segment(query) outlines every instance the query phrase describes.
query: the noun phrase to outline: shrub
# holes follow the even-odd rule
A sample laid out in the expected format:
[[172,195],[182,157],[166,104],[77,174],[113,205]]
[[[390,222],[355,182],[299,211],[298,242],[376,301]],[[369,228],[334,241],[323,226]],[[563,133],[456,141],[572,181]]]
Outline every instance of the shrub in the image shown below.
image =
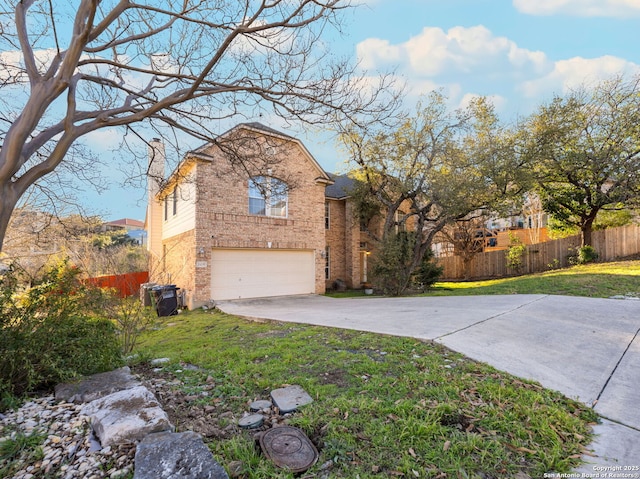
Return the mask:
[[403,294],[413,283],[418,282],[425,288],[436,282],[442,273],[442,269],[431,262],[433,255],[429,249],[418,265],[414,265],[414,249],[416,245],[416,234],[411,232],[401,232],[394,235],[389,235],[381,244],[372,261],[372,275],[375,285],[382,289],[385,294],[396,296]]
[[156,321],[156,314],[152,308],[145,307],[138,298],[128,297],[130,298],[118,298],[114,299],[109,312],[117,330],[117,332],[121,345],[122,353],[126,355],[132,352],[141,333],[150,327]]
[[20,395],[53,385],[76,376],[106,371],[122,365],[122,359],[114,325],[99,315],[105,297],[99,289],[85,286],[79,280],[80,270],[63,261],[49,268],[40,282],[29,288],[21,287],[20,276],[14,267],[0,279],[0,349],[0,383],[5,394]]
[[444,267],[437,265],[434,260],[434,253],[430,248],[424,256],[415,278],[416,282],[423,288],[429,288],[439,280],[443,273]]
[[598,254],[595,249],[591,245],[586,245],[576,249],[573,253],[569,255],[568,260],[569,264],[574,265],[591,263],[597,260]]
[[526,251],[526,247],[519,238],[511,233],[509,233],[509,237],[510,243],[508,249],[506,253],[506,257],[507,267],[508,267],[519,272],[522,268],[524,255]]
[[390,235],[381,242],[379,248],[375,253],[372,259],[372,263],[371,274],[374,284],[386,294],[397,296],[403,293],[410,284],[412,273],[411,268],[411,264],[413,256],[413,246],[414,242],[409,234],[404,232],[394,235]]

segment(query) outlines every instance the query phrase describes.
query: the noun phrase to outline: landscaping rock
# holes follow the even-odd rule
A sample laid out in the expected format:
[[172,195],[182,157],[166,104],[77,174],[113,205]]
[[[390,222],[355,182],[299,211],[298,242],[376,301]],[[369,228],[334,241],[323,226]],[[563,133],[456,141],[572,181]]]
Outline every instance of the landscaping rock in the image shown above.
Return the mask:
[[271,401],[267,400],[256,400],[258,401],[253,401],[250,405],[250,410],[256,412],[271,408],[273,406],[272,405]]
[[299,407],[312,403],[313,399],[309,395],[300,385],[292,385],[287,387],[276,389],[271,392],[271,397],[275,406],[284,414],[295,411]]
[[163,358],[157,358],[150,361],[150,364],[154,366],[156,366],[169,363],[172,360],[169,358],[165,357]]
[[150,433],[166,431],[173,429],[168,417],[152,393],[142,385],[127,390],[117,392],[93,401],[82,407],[82,414],[90,417],[93,429],[103,448],[104,447],[114,444],[128,443],[140,440]]
[[251,429],[260,427],[264,422],[264,416],[260,414],[252,414],[246,416],[242,418],[238,421],[238,425],[242,428],[247,429]]
[[74,382],[58,384],[55,388],[55,397],[56,401],[61,401],[77,403],[87,403],[113,393],[135,387],[141,384],[131,373],[129,367],[124,367],[112,371],[93,375]]
[[191,432],[178,433],[162,432],[146,436],[138,445],[135,457],[135,468],[134,479],[228,479],[228,475],[222,466],[214,460],[213,455],[198,434]]

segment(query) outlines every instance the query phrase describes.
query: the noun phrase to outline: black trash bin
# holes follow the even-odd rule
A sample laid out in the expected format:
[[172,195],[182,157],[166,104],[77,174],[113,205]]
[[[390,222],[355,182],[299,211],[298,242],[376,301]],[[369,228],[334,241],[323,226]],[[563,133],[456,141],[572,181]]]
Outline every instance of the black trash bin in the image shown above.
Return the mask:
[[177,291],[181,288],[177,288],[176,285],[160,285],[152,288],[155,297],[157,316],[169,316],[178,314],[178,308]]

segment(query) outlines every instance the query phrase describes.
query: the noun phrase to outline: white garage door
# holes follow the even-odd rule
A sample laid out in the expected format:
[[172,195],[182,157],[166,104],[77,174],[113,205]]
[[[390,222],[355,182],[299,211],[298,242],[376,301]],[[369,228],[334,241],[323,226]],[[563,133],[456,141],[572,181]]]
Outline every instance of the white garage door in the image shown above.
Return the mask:
[[274,296],[315,293],[315,265],[313,251],[303,250],[276,250],[214,249],[212,253],[212,270],[211,293],[213,299],[218,300]]

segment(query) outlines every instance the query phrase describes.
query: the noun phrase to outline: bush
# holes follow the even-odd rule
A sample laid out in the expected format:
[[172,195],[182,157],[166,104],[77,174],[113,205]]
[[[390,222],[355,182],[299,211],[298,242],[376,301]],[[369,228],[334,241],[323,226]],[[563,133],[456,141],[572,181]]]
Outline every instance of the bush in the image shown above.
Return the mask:
[[574,265],[591,263],[597,260],[598,254],[595,249],[591,245],[586,245],[576,249],[574,253],[569,255],[568,260],[569,264]]
[[51,386],[79,375],[87,375],[112,369],[123,364],[115,328],[112,322],[98,315],[104,298],[101,290],[83,285],[79,279],[79,270],[64,261],[49,268],[40,282],[29,288],[22,288],[18,272],[13,268],[0,279],[0,358],[0,384],[3,393],[18,396]]
[[442,269],[431,262],[433,255],[429,249],[416,268],[414,264],[414,248],[416,244],[416,234],[411,232],[401,232],[394,235],[389,235],[381,244],[372,261],[372,275],[375,285],[383,290],[385,294],[396,296],[403,294],[411,284],[419,283],[425,288],[436,282],[442,273]]
[[412,258],[412,242],[407,233],[401,233],[396,235],[390,235],[381,242],[379,249],[373,254],[372,261],[371,275],[375,286],[379,288],[386,294],[397,296],[403,293],[409,285],[411,277],[411,272],[408,267]]
[[523,259],[526,252],[526,246],[522,242],[515,234],[509,233],[510,244],[506,253],[506,262],[508,267],[518,272],[521,271],[523,264]]
[[155,321],[157,316],[152,308],[145,307],[138,298],[128,297],[130,298],[115,298],[109,310],[109,313],[115,325],[120,342],[123,355],[127,355],[132,352],[141,333],[149,328]]
[[415,277],[415,281],[424,289],[429,288],[439,280],[443,273],[444,267],[437,265],[434,260],[434,253],[430,248],[423,258],[422,262]]

